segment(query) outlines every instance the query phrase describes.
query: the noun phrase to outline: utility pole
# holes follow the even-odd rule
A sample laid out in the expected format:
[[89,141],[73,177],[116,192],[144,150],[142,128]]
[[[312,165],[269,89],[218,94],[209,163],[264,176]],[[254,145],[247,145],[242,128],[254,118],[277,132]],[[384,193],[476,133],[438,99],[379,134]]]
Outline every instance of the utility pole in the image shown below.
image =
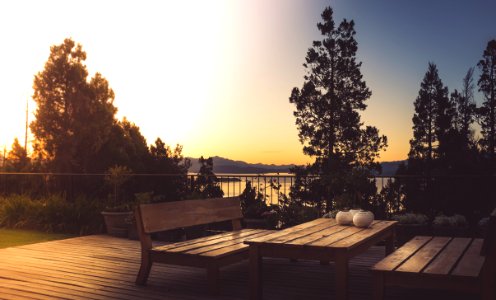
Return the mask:
[[26,104],[26,117],[25,128],[25,132],[24,147],[26,155],[27,155],[27,149],[28,131],[28,113],[29,103],[29,99],[27,99]]

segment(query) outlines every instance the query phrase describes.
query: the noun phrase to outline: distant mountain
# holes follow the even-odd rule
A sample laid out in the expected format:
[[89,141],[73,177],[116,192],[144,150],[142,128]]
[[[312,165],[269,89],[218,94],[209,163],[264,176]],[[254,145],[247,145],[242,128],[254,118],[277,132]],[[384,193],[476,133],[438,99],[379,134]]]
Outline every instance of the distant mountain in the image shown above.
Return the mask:
[[[214,168],[214,172],[217,173],[242,174],[250,174],[273,173],[288,173],[290,168],[295,165],[285,165],[263,164],[259,163],[253,164],[247,163],[243,161],[237,161],[215,156],[213,158]],[[188,157],[191,161],[192,165],[189,170],[189,172],[195,173],[199,172],[200,166],[198,158],[194,158]]]
[[[238,161],[216,156],[213,157],[214,167],[214,172],[217,173],[240,174],[252,174],[275,173],[288,173],[290,168],[296,165],[293,164],[285,165],[263,164],[259,163],[253,164],[242,161]],[[391,162],[385,162],[381,163],[382,167],[382,176],[394,176],[395,173],[398,167],[403,161],[393,161]],[[188,172],[195,173],[199,172],[200,166],[197,158],[188,157],[191,161],[192,165]]]
[[398,161],[384,162],[381,163],[382,168],[381,176],[393,176],[395,175],[398,168],[401,163],[405,163],[407,161],[403,160],[402,161]]

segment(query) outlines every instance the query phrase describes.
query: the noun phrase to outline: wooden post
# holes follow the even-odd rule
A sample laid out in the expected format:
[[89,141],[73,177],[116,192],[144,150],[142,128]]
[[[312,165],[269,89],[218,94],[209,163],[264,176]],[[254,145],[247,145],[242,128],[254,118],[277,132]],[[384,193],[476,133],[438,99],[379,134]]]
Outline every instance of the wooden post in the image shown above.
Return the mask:
[[384,276],[382,273],[378,272],[374,272],[372,276],[372,282],[373,296],[373,300],[383,300],[384,296]]
[[335,279],[336,289],[335,291],[336,295],[336,299],[341,300],[348,300],[348,258],[346,252],[340,251],[336,253],[335,266]]
[[259,246],[254,244],[249,246],[249,286],[250,290],[249,292],[251,300],[258,300],[262,299],[262,258],[260,255]]
[[220,275],[219,268],[216,263],[211,263],[207,266],[207,270],[206,275],[207,273],[208,290],[211,295],[218,295],[220,291],[219,282]]
[[385,254],[386,256],[392,253],[394,250],[395,233],[394,226],[392,230],[391,228],[391,234],[386,238],[385,243]]

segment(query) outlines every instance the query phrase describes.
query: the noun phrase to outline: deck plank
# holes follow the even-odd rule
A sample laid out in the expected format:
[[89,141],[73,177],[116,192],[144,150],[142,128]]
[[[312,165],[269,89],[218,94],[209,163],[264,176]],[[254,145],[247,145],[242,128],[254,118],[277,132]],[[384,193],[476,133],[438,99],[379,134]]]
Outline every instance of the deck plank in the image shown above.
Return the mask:
[[[248,299],[248,265],[246,261],[227,266],[221,270],[221,297],[211,297],[206,294],[207,284],[204,269],[154,264],[147,286],[137,286],[133,283],[140,264],[140,249],[139,242],[98,235],[54,241],[11,248],[0,249],[0,299],[37,299],[41,300],[62,299],[168,299],[177,300]],[[335,296],[334,285],[334,264],[323,266],[319,262],[302,260],[292,264],[286,259],[264,259],[264,293],[267,299],[331,299]],[[350,300],[363,300],[371,298],[370,268],[384,257],[384,247],[377,246],[358,256],[350,261]],[[419,300],[431,300],[446,297],[453,299],[469,299],[466,295],[453,293],[398,289],[392,288],[386,295],[386,300]],[[222,250],[212,250],[214,255],[218,255]],[[229,247],[236,247],[243,244],[236,244]]]

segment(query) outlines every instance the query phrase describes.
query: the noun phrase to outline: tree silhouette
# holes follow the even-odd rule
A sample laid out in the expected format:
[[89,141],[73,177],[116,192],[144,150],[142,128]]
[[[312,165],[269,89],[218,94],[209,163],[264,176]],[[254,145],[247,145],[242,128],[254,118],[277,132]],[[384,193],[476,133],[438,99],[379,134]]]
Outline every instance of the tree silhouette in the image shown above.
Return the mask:
[[381,167],[375,160],[379,155],[379,151],[386,148],[387,140],[385,136],[379,136],[378,130],[374,127],[369,126],[363,127],[359,112],[366,108],[365,101],[371,96],[371,92],[367,86],[360,71],[361,63],[356,61],[356,53],[358,48],[355,36],[354,21],[343,20],[336,28],[333,18],[333,9],[327,6],[322,14],[322,20],[317,26],[322,36],[322,40],[314,41],[312,46],[308,51],[303,65],[307,72],[301,89],[293,88],[289,101],[297,106],[294,113],[300,141],[304,146],[302,151],[306,154],[316,158],[311,171],[321,176],[321,182],[326,188],[326,198],[328,209],[332,206],[332,202],[336,196],[343,194],[354,181],[350,179],[356,170],[361,170],[361,175],[368,176],[372,170],[377,170]]
[[429,63],[428,70],[425,75],[420,88],[419,93],[414,103],[415,111],[413,118],[413,133],[414,137],[410,141],[411,148],[408,158],[425,160],[427,164],[427,173],[430,170],[433,158],[442,156],[444,143],[453,124],[455,113],[455,107],[448,97],[448,88],[444,86],[438,74],[437,66],[433,63]]
[[5,170],[9,172],[28,172],[30,168],[30,159],[28,156],[24,147],[19,144],[18,138],[15,138],[10,150],[7,155],[6,160]]
[[[475,122],[476,118],[477,110],[476,105],[474,99],[474,83],[473,76],[474,68],[469,68],[463,80],[463,84],[461,94],[453,99],[456,105],[457,111],[457,127],[466,144],[473,142],[473,130],[469,127]],[[454,93],[457,93],[456,89]]]
[[479,90],[484,94],[484,100],[479,110],[482,137],[481,142],[485,150],[489,153],[494,164],[496,141],[496,64],[496,40],[490,40],[488,43],[486,48],[483,53],[483,59],[480,60],[478,64],[481,74],[478,82]]
[[205,159],[202,155],[199,159],[199,163],[201,164],[199,172],[194,184],[194,192],[201,196],[203,198],[211,198],[222,197],[224,193],[221,188],[218,184],[218,179],[213,171],[213,158],[211,157]]
[[97,161],[96,157],[104,144],[108,140],[114,121],[114,116],[116,109],[113,104],[114,94],[107,81],[98,73],[88,81],[88,72],[84,63],[86,55],[81,46],[70,39],[66,39],[61,45],[51,46],[50,55],[45,65],[44,70],[35,75],[33,87],[34,91],[33,99],[37,103],[36,118],[30,125],[32,131],[38,141],[38,144],[46,154],[51,166],[51,171],[64,172],[88,172],[105,170],[94,170],[92,163]]

